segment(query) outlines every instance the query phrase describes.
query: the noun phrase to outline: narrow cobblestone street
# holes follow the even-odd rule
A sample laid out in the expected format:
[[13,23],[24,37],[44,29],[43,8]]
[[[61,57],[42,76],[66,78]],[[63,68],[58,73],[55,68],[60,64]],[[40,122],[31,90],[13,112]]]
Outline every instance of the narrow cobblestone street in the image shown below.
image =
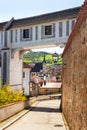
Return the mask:
[[47,101],[38,102],[38,104],[34,107],[32,107],[31,111],[30,111],[26,114],[13,124],[4,130],[64,130],[66,129],[62,118],[62,114],[60,110],[60,100],[45,100]]

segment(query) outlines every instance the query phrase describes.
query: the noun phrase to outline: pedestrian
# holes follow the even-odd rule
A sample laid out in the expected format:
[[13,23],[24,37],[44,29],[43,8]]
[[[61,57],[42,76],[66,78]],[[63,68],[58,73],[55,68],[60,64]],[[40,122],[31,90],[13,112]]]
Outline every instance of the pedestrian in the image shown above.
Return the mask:
[[46,85],[46,75],[44,75],[44,85]]
[[50,75],[48,73],[48,82],[50,82]]
[[42,87],[43,83],[43,79],[41,78],[39,82],[40,83],[40,87]]

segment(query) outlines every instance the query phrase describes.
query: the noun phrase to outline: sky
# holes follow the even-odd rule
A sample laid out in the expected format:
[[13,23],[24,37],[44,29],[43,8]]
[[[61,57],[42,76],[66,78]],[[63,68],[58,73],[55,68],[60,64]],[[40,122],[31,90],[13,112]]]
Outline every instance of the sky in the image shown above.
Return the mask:
[[[9,20],[13,17],[15,18],[13,19],[18,19],[28,17],[40,15],[42,14],[54,12],[62,10],[71,8],[75,7],[80,6],[83,4],[84,0],[0,0],[0,22],[8,21]],[[50,48],[46,50],[53,51],[53,50],[54,49]],[[63,50],[63,47],[62,49],[59,49],[60,54]],[[56,51],[55,48],[54,51]]]

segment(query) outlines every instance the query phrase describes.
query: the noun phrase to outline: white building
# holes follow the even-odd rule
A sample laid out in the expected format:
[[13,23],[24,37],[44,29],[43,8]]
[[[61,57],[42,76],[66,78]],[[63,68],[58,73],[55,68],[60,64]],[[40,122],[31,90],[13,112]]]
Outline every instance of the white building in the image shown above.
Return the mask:
[[23,63],[23,85],[24,95],[27,95],[27,97],[30,93],[30,75],[32,67],[29,65],[25,63]]

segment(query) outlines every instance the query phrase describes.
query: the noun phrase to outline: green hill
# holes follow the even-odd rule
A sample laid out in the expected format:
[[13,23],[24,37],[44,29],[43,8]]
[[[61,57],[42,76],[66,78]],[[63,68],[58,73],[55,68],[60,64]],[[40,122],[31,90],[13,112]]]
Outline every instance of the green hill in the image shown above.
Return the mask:
[[[39,51],[41,52],[37,52],[29,51],[30,52],[26,52],[23,56],[23,62],[29,63],[29,64],[37,62],[42,62],[44,59],[44,55],[45,57],[46,63],[47,65],[51,65],[55,63],[54,62],[52,59],[52,53],[45,52]],[[61,55],[59,55],[58,62],[55,64],[62,64],[62,59]]]

